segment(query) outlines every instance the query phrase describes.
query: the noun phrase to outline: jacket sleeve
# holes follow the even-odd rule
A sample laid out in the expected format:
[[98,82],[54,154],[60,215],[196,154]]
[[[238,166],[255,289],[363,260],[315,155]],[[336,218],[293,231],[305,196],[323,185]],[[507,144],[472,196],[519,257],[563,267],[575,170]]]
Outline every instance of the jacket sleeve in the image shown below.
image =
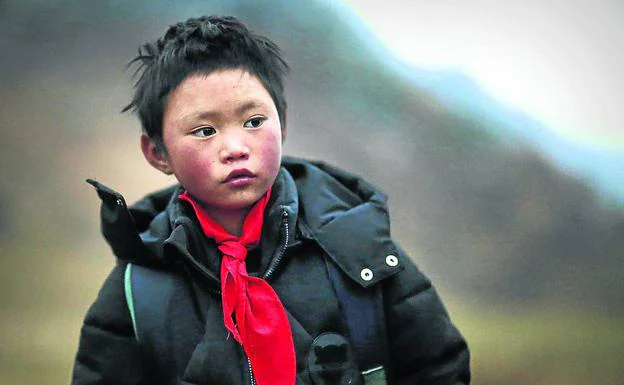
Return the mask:
[[405,268],[384,283],[384,292],[389,353],[392,366],[391,374],[396,384],[443,385],[470,384],[469,353],[466,342],[451,321],[438,294],[428,278],[423,275],[405,253],[400,253],[398,257]]
[[143,366],[139,346],[135,338],[131,319],[126,303],[124,291],[124,265],[118,264],[112,271],[104,283],[95,301],[86,314],[81,331],[79,346],[74,364],[72,385],[136,385],[148,382],[143,376]]

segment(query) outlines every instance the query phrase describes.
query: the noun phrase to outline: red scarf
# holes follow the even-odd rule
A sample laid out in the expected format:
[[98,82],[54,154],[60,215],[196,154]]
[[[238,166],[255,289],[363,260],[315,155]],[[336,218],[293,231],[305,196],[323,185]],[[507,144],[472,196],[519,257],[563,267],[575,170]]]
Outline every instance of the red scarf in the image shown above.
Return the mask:
[[295,385],[296,362],[291,330],[284,307],[273,289],[265,280],[247,275],[245,261],[247,250],[259,245],[262,228],[264,213],[271,191],[270,190],[253,206],[245,218],[241,236],[237,237],[230,234],[212,218],[185,192],[178,197],[191,204],[206,236],[215,239],[218,248],[223,254],[221,265],[221,280],[222,302],[225,326],[243,347],[250,361],[257,385]]

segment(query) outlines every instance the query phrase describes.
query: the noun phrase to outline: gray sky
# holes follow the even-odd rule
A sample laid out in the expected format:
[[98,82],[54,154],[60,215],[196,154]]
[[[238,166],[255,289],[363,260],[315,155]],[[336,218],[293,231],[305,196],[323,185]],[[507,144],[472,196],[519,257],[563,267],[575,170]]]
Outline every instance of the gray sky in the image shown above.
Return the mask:
[[526,112],[566,139],[614,151],[624,151],[624,109],[620,106],[624,96],[624,76],[621,71],[624,66],[624,2],[609,0],[536,0],[510,1],[478,0],[416,0],[390,1],[370,0],[343,0],[370,27],[389,48],[406,61],[420,67],[431,69],[457,69],[469,75],[488,92],[510,106]]

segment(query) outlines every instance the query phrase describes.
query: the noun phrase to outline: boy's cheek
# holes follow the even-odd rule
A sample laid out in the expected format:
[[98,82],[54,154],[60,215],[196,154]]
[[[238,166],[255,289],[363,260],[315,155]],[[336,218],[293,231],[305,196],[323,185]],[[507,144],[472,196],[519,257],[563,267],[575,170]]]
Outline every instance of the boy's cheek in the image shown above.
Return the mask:
[[212,161],[203,161],[196,157],[188,156],[176,171],[176,176],[181,183],[188,186],[201,184],[207,181],[216,182],[216,177],[213,172],[212,167]]
[[268,152],[273,153],[279,154],[281,157],[283,138],[280,128],[277,126],[268,131],[263,141],[267,144],[263,148],[263,152],[268,153]]
[[261,156],[264,160],[264,166],[275,166],[275,164],[279,165],[281,163],[282,149],[281,140],[273,143],[273,145],[265,146],[262,150]]

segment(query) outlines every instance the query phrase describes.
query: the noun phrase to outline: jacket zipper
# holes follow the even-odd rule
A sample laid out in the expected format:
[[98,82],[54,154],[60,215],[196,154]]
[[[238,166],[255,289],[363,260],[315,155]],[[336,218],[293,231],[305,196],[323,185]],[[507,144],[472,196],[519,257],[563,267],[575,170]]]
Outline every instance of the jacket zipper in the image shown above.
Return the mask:
[[[262,278],[268,281],[271,276],[278,268],[285,254],[290,234],[288,219],[288,213],[284,208],[282,211],[281,242],[278,254],[269,267]],[[196,269],[206,278],[210,278],[205,267],[200,264],[192,258],[187,258]],[[250,380],[250,385],[257,385],[252,369],[251,361],[246,355]],[[222,290],[212,290],[208,290],[220,294]]]
[[[272,276],[279,266],[285,254],[287,247],[290,235],[288,219],[288,212],[283,208],[282,213],[281,239],[280,248],[277,256],[273,261],[263,276],[263,279],[268,281],[271,276]],[[201,275],[210,280],[212,279],[206,268],[193,258],[183,253],[185,259],[190,262],[193,268],[198,271]],[[217,294],[221,293],[221,289],[206,288],[210,291]]]
[[288,244],[289,236],[289,232],[288,213],[284,208],[282,211],[282,224],[281,228],[282,230],[281,243],[279,251],[277,257],[273,261],[267,270],[263,277],[267,282],[279,266],[285,254],[286,249]]
[[[267,270],[263,277],[264,280],[268,281],[272,274],[275,272],[284,256],[287,246],[289,238],[289,234],[288,213],[284,208],[282,211],[282,225],[281,227],[282,231],[280,248],[277,257],[273,261]],[[253,373],[252,368],[251,362],[248,356],[247,357],[248,367],[250,379],[250,385],[256,385],[256,381]]]
[[247,360],[249,373],[250,379],[250,385],[256,385],[256,381],[252,370],[251,362],[248,356],[247,355]]

